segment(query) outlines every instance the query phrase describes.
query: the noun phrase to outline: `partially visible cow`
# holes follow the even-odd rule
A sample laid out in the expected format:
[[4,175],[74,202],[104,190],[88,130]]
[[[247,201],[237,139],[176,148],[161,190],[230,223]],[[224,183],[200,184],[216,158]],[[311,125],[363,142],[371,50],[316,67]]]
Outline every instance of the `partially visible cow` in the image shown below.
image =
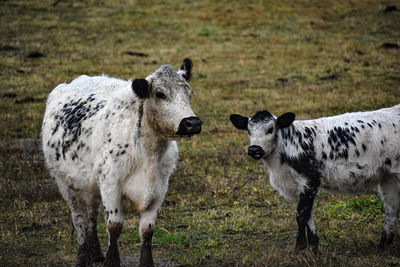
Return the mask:
[[298,201],[297,213],[298,233],[296,245],[296,251],[300,251],[310,247],[313,251],[317,250],[319,239],[317,235],[313,216],[314,200],[319,189],[339,193],[358,193],[363,192],[372,187],[377,186],[381,197],[384,203],[385,221],[379,247],[383,248],[392,243],[400,208],[400,104],[393,107],[367,112],[348,113],[331,117],[326,117],[313,120],[295,121],[294,113],[286,113],[278,117],[265,110],[257,112],[251,119],[234,113],[230,118],[235,127],[242,130],[247,130],[249,134],[249,141],[248,154],[255,159],[261,159],[269,173],[270,185],[288,200]]
[[124,197],[132,201],[137,211],[141,214],[139,232],[142,243],[140,266],[153,266],[151,243],[158,211],[167,192],[168,182],[178,159],[178,148],[175,139],[184,136],[188,137],[200,133],[202,121],[193,113],[190,103],[191,88],[188,82],[191,78],[192,64],[191,59],[185,59],[183,65],[177,72],[169,65],[164,65],[145,79],[124,80],[102,76],[93,77],[81,76],[68,84],[60,84],[49,95],[43,122],[42,131],[43,148],[48,169],[57,182],[61,193],[70,206],[74,226],[78,236],[78,265],[83,266],[104,260],[97,234],[97,222],[100,204],[102,203],[109,236],[108,249],[105,260],[105,266],[120,266],[117,241],[123,227],[124,215],[122,208],[122,201]]

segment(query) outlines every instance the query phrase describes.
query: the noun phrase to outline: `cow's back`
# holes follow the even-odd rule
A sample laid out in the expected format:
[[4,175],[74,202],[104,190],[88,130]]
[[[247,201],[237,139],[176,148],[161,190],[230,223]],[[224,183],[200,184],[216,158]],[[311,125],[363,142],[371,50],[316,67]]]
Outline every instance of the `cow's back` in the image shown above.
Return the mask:
[[130,87],[130,81],[127,81],[115,78],[111,78],[107,76],[98,76],[90,77],[86,75],[82,75],[70,82],[69,84],[65,83],[59,84],[49,95],[47,102],[46,113],[56,105],[64,104],[85,97],[89,96],[91,94],[95,94],[96,98],[103,99],[111,99],[119,95],[124,92],[127,86]]
[[[373,111],[348,113],[330,117],[325,117],[313,120],[295,121],[292,128],[288,129],[284,136],[285,140],[281,141],[282,145],[280,153],[291,160],[299,162],[300,166],[306,166],[306,164],[314,164],[313,167],[320,177],[321,187],[327,191],[345,193],[357,193],[365,191],[381,182],[388,173],[400,174],[400,105]],[[291,199],[296,199],[297,193],[288,194],[292,185],[291,181],[297,181],[302,186],[302,182],[292,170],[292,166],[275,163],[277,164],[267,163],[268,167],[272,170],[272,179],[271,184],[285,196],[289,194]]]
[[131,82],[105,76],[90,77],[83,75],[74,80],[68,84],[64,83],[57,86],[50,94],[48,98],[43,122],[42,131],[43,150],[45,155],[47,165],[51,173],[55,176],[60,176],[61,173],[67,176],[90,175],[93,170],[93,166],[100,151],[99,150],[106,137],[107,124],[108,125],[105,113],[110,111],[118,99],[122,99],[131,94],[130,83]]
[[400,150],[400,104],[394,107],[381,109],[376,111],[366,112],[349,113],[320,120],[325,123],[319,124],[322,133],[316,145],[316,157],[322,164],[322,187],[329,191],[355,193],[364,191],[380,183],[386,173],[400,173],[400,164],[399,160]]

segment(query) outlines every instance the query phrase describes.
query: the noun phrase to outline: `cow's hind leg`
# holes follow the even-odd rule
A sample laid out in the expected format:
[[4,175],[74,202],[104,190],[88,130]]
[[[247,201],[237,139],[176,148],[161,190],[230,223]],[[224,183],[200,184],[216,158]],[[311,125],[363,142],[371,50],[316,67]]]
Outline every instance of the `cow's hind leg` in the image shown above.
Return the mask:
[[95,197],[93,198],[88,200],[87,207],[89,227],[88,228],[88,244],[90,263],[97,262],[103,262],[105,258],[104,258],[100,245],[97,233],[97,224],[99,212],[99,208],[101,201],[100,197]]
[[90,264],[88,237],[88,217],[87,212],[86,201],[82,197],[83,192],[74,190],[69,188],[61,179],[57,179],[60,191],[63,197],[69,205],[71,212],[73,224],[77,234],[78,247],[77,266],[86,266]]
[[392,243],[396,227],[397,220],[399,216],[400,202],[400,188],[399,184],[400,180],[400,176],[398,175],[388,174],[385,180],[380,184],[378,188],[382,201],[384,202],[385,220],[380,242],[379,244],[379,248],[383,249]]

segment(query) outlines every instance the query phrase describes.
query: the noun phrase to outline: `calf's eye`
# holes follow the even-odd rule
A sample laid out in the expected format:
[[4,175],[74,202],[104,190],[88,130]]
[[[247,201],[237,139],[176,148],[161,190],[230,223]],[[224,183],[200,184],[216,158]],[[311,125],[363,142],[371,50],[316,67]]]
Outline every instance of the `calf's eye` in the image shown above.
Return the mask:
[[267,134],[271,134],[273,131],[273,127],[271,127],[267,130]]
[[156,97],[159,99],[166,99],[166,95],[164,93],[160,92],[156,92]]

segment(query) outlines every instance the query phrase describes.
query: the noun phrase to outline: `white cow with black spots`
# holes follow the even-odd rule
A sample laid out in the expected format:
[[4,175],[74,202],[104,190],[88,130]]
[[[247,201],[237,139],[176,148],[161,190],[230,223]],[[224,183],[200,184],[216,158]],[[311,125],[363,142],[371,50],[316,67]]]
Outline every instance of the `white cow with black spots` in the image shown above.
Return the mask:
[[43,148],[49,172],[57,181],[61,194],[70,206],[74,226],[78,235],[78,265],[83,266],[104,260],[97,235],[97,222],[100,204],[103,204],[109,238],[108,249],[105,259],[105,266],[120,266],[117,241],[123,227],[124,215],[122,208],[122,199],[126,198],[132,201],[137,211],[141,214],[139,232],[142,244],[140,266],[153,266],[151,242],[158,211],[167,192],[168,182],[178,160],[178,148],[175,139],[184,136],[190,136],[200,133],[202,123],[192,110],[190,103],[191,88],[188,82],[191,77],[192,63],[191,59],[185,59],[183,65],[177,72],[169,65],[164,65],[145,79],[124,80],[102,76],[93,77],[81,76],[68,84],[60,84],[49,94],[42,129]]
[[379,247],[383,248],[392,243],[400,208],[400,105],[382,109],[376,111],[349,113],[331,117],[325,117],[313,120],[294,121],[295,117],[294,113],[286,113],[277,117],[266,111],[259,111],[251,118],[244,117],[235,113],[229,117],[236,128],[249,131],[249,143],[248,154],[255,159],[262,159],[268,172],[271,186],[287,199],[298,202],[296,218],[298,225],[298,233],[296,245],[296,252],[309,248],[317,252],[319,240],[317,235],[313,217],[314,199],[319,189],[337,193],[360,193],[376,186],[384,203],[385,221]]

